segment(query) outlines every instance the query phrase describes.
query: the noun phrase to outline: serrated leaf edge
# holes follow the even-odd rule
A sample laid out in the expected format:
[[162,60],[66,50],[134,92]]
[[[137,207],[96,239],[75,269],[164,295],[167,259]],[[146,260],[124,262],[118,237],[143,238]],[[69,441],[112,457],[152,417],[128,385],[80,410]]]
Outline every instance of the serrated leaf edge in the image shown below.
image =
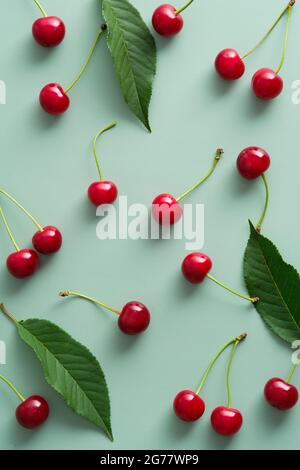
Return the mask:
[[[57,362],[59,362],[55,355],[42,343],[38,339],[32,335],[33,334],[22,325],[26,321],[35,321],[40,319],[29,318],[24,321],[18,321],[16,324],[20,338],[32,349],[25,339],[21,336],[20,331],[20,327],[27,331],[33,337],[36,342],[40,344],[45,348],[48,353],[56,358]],[[63,395],[50,381],[47,375],[44,370],[42,362],[35,352],[34,352],[42,367],[46,381],[63,399],[69,408],[73,410],[77,414],[78,414],[89,421],[85,416],[79,413],[71,406]],[[98,361],[96,358],[87,347],[73,338],[64,330],[57,325],[47,320],[42,320],[54,326],[64,333],[71,337],[73,341],[74,341],[78,344],[90,354],[93,359],[102,370]],[[99,414],[98,410],[94,406],[92,402],[88,399],[103,425],[103,428],[100,428],[104,431],[111,441],[113,441],[113,437],[112,430],[108,429],[106,425]],[[66,372],[72,379],[77,385],[80,390],[80,387],[78,383],[70,373],[69,371],[62,366]],[[103,372],[103,377],[107,390],[109,398],[108,386]],[[110,402],[109,404],[109,415],[110,413]]]

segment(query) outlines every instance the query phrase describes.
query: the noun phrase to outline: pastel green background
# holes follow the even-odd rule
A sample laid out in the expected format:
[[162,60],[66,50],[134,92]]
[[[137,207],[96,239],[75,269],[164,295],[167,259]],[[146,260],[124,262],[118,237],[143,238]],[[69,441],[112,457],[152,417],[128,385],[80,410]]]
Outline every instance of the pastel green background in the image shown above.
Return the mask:
[[[272,375],[285,377],[290,367],[291,350],[269,332],[252,306],[226,293],[209,282],[195,288],[188,286],[180,275],[180,265],[185,253],[185,241],[98,241],[95,231],[98,220],[85,195],[88,184],[97,177],[92,156],[91,139],[98,129],[116,119],[120,125],[103,138],[99,146],[104,175],[116,182],[122,195],[127,195],[130,203],[138,202],[148,204],[160,192],[179,194],[208,171],[216,147],[225,147],[224,157],[211,180],[191,196],[188,202],[205,204],[205,250],[214,260],[213,275],[241,291],[245,291],[242,274],[242,258],[248,235],[247,218],[257,221],[264,202],[263,183],[242,181],[235,169],[235,161],[240,150],[249,145],[263,146],[273,158],[268,177],[271,196],[269,211],[262,231],[278,245],[286,260],[299,267],[299,129],[300,107],[292,103],[292,81],[299,79],[300,5],[294,7],[286,65],[282,72],[286,89],[278,100],[267,104],[257,101],[251,94],[249,85],[252,74],[262,66],[276,67],[280,59],[285,23],[281,22],[272,36],[256,54],[248,59],[246,75],[237,83],[228,85],[217,78],[212,67],[215,56],[223,47],[235,47],[242,53],[252,47],[285,5],[287,0],[254,0],[250,2],[214,0],[196,1],[184,14],[185,28],[177,38],[166,40],[155,35],[158,49],[158,69],[150,112],[153,133],[149,134],[130,113],[124,103],[105,42],[100,43],[83,80],[70,92],[71,106],[67,114],[57,119],[42,113],[37,102],[39,90],[48,82],[55,81],[67,86],[82,64],[102,20],[99,0],[44,0],[43,4],[48,13],[61,16],[67,25],[67,35],[61,47],[48,51],[36,45],[31,38],[31,24],[40,14],[31,0],[1,1],[0,30],[1,45],[0,78],[7,84],[7,105],[0,105],[1,184],[23,202],[44,225],[53,224],[61,228],[64,236],[64,246],[60,253],[48,259],[43,258],[41,270],[30,280],[22,282],[10,278],[5,269],[5,260],[12,247],[1,227],[1,299],[19,319],[34,317],[46,318],[58,324],[90,348],[102,364],[110,389],[115,442],[111,443],[99,430],[72,413],[45,382],[39,364],[30,349],[19,339],[13,325],[0,317],[0,339],[7,343],[7,363],[0,371],[13,380],[25,396],[37,392],[47,397],[51,406],[51,416],[47,424],[34,433],[23,430],[14,421],[15,397],[0,384],[0,449],[299,449],[300,406],[285,415],[266,406],[262,396],[263,385]],[[224,439],[212,433],[209,422],[210,410],[226,402],[225,379],[226,354],[217,364],[203,392],[208,410],[202,420],[193,426],[179,422],[172,414],[172,400],[179,389],[196,387],[205,366],[220,346],[244,330],[250,335],[234,359],[232,381],[233,404],[244,414],[244,429],[232,439]],[[60,289],[81,290],[119,308],[130,299],[139,299],[149,306],[152,314],[151,328],[138,338],[127,338],[118,331],[114,317],[83,301],[57,298]],[[4,199],[2,203],[19,242],[29,245],[33,227]],[[134,0],[149,26],[152,12],[161,1]],[[294,380],[300,386],[300,375],[296,372]]]

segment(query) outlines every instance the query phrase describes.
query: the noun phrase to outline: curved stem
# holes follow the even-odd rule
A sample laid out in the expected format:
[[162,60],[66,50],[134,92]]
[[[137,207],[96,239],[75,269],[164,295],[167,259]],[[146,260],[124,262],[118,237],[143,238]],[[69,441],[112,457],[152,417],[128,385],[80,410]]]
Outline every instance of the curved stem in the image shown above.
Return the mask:
[[267,181],[265,176],[263,173],[262,178],[264,183],[265,191],[266,195],[264,208],[260,219],[256,227],[257,232],[259,232],[260,234],[262,224],[264,220],[268,208],[269,202],[269,191]]
[[2,208],[0,206],[0,215],[2,219],[8,234],[16,250],[16,251],[20,251],[20,247],[18,245],[16,241],[8,224],[3,212]]
[[285,32],[284,45],[283,51],[280,63],[278,67],[275,72],[277,74],[279,73],[284,63],[286,54],[288,41],[289,28],[291,17],[292,7],[293,6],[289,5],[288,10],[288,15]]
[[3,303],[0,303],[0,310],[7,318],[15,323],[17,323],[17,321],[6,308]]
[[198,187],[203,183],[211,176],[215,169],[221,157],[224,152],[223,149],[217,149],[212,167],[211,168],[207,175],[198,182],[188,190],[182,194],[178,197],[176,199],[177,202],[181,201],[181,200],[187,196]]
[[0,188],[0,192],[13,202],[32,222],[37,228],[39,231],[43,231],[43,229],[41,225],[38,222],[22,205],[12,196],[6,191],[2,188]]
[[81,298],[89,301],[114,313],[118,315],[120,315],[120,312],[105,304],[93,298],[76,292],[68,291],[61,291],[60,293],[59,291],[59,296],[64,297],[73,296]]
[[35,3],[41,12],[44,17],[47,17],[47,15],[45,11],[38,0],[34,0]]
[[222,348],[220,350],[209,364],[203,375],[200,383],[196,391],[196,393],[198,396],[205,383],[212,368],[217,360],[224,351],[231,345],[236,342],[236,338],[230,341]]
[[176,9],[175,16],[176,16],[180,14],[182,12],[192,4],[194,0],[190,0],[186,5],[181,8],[177,10]]
[[95,161],[99,176],[100,181],[104,180],[103,179],[103,176],[101,170],[98,159],[96,146],[97,144],[98,138],[105,132],[111,129],[117,125],[117,123],[118,122],[114,121],[112,123],[99,131],[94,138],[93,143],[93,153]]
[[288,376],[286,380],[287,383],[291,383],[290,382],[295,371],[298,365],[299,364],[294,364],[290,370]]
[[101,27],[100,31],[98,33],[91,50],[85,63],[77,76],[73,81],[64,91],[67,94],[74,86],[80,79],[84,73],[92,57],[98,42],[104,33],[106,31],[107,27],[104,23]]
[[9,387],[17,396],[19,398],[21,402],[25,401],[25,399],[23,395],[19,392],[11,382],[2,375],[0,373],[0,379],[9,386]]
[[227,396],[228,398],[227,403],[227,407],[230,408],[231,406],[231,399],[230,380],[230,376],[232,361],[238,345],[239,345],[240,341],[238,338],[235,342],[233,347],[231,353],[228,363],[226,377]]
[[263,37],[257,44],[257,45],[241,57],[242,61],[243,60],[257,50],[268,37],[280,21],[285,14],[287,10],[288,10],[294,5],[295,1],[296,0],[291,0],[288,4],[284,9],[277,19],[272,25],[265,35]]
[[244,295],[240,294],[234,290],[225,285],[219,281],[209,274],[207,274],[206,277],[207,277],[218,285],[226,290],[231,293],[237,296],[242,299],[249,301],[252,303],[255,303],[259,301],[259,298],[257,297],[252,298]]

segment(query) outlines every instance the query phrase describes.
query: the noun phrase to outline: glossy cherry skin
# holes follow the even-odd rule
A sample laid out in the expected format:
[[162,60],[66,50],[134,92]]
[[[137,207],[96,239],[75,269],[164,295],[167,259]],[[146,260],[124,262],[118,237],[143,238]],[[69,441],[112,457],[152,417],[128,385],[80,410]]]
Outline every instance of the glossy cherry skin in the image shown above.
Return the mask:
[[203,416],[205,409],[205,403],[197,394],[192,391],[188,390],[183,390],[177,394],[174,400],[173,404],[173,408],[175,413],[177,417],[184,421],[192,422],[197,420]]
[[280,76],[276,74],[272,69],[264,68],[257,71],[254,75],[252,79],[252,89],[257,98],[264,100],[271,100],[275,98],[280,95],[283,89],[283,81]]
[[270,405],[283,411],[289,410],[295,406],[298,400],[299,396],[298,392],[295,386],[286,382],[279,378],[271,378],[266,384],[264,390],[264,394],[265,398]]
[[150,321],[150,315],[149,311],[145,305],[139,302],[135,301],[131,301],[124,306],[119,316],[118,325],[121,331],[126,334],[132,336],[141,333],[147,329],[149,325]]
[[193,284],[198,284],[202,282],[212,267],[212,262],[210,258],[206,255],[202,253],[191,253],[185,257],[182,263],[182,272],[186,280]]
[[34,23],[32,27],[32,32],[33,36],[37,43],[46,48],[55,47],[59,45],[63,41],[65,34],[65,26],[62,20],[55,16],[48,16],[37,19]]
[[37,231],[34,235],[32,239],[33,246],[38,252],[42,254],[47,255],[55,253],[61,249],[62,243],[62,236],[60,231],[56,227],[52,226],[44,227],[42,231]]
[[176,198],[169,194],[160,194],[153,200],[152,205],[152,213],[155,220],[161,225],[174,225],[182,216],[182,208],[180,204],[176,200]]
[[215,68],[220,77],[227,81],[231,81],[239,79],[244,74],[245,70],[245,66],[243,61],[240,57],[236,50],[227,48],[221,51],[217,56],[215,60]]
[[70,101],[63,89],[59,84],[55,83],[48,84],[41,90],[39,98],[40,104],[42,107],[48,114],[55,115],[63,114],[69,107]]
[[113,182],[105,181],[99,181],[91,184],[88,189],[88,197],[91,203],[97,206],[104,204],[112,204],[116,200],[118,195],[118,191],[116,186]]
[[211,425],[215,432],[221,435],[226,436],[230,436],[236,434],[241,428],[243,423],[243,419],[242,415],[238,410],[231,408],[219,406],[212,412],[211,417]]
[[181,15],[176,15],[176,8],[169,4],[164,4],[155,9],[152,18],[152,23],[153,27],[157,33],[163,36],[173,36],[179,33],[183,26],[183,20]]
[[33,395],[28,398],[19,405],[16,410],[16,418],[20,425],[28,429],[33,429],[38,427],[44,423],[47,419],[49,415],[49,407],[47,401],[42,397],[37,395]]
[[245,148],[239,155],[237,159],[237,168],[242,177],[250,180],[255,179],[261,176],[264,172],[268,170],[271,162],[270,157],[266,151],[261,148],[253,146]]
[[8,271],[15,277],[20,279],[28,277],[34,274],[38,268],[39,264],[39,258],[37,254],[34,250],[27,249],[23,249],[13,253],[9,255],[6,262]]

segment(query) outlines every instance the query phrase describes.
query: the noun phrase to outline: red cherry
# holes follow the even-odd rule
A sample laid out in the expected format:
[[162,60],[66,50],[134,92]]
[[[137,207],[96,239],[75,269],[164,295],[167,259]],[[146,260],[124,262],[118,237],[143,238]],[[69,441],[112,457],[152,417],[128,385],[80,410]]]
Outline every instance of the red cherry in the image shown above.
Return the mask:
[[13,253],[9,255],[6,262],[8,271],[16,278],[25,278],[33,275],[38,268],[39,264],[39,258],[36,252],[32,250],[28,249],[23,249]]
[[182,208],[178,202],[177,202],[176,198],[169,194],[160,194],[153,200],[152,205],[152,213],[154,218],[159,224],[164,225],[174,225],[182,216]]
[[38,19],[34,22],[32,28],[32,32],[33,36],[37,43],[44,47],[54,47],[59,45],[63,41],[65,34],[65,26],[62,20],[55,16],[47,16]]
[[296,404],[298,400],[299,395],[296,387],[290,384],[279,378],[272,378],[267,382],[265,386],[264,391],[265,398],[270,405],[274,407],[284,411],[293,408]]
[[172,36],[178,34],[181,30],[183,26],[183,20],[181,15],[176,15],[176,8],[169,4],[164,4],[155,9],[152,18],[152,25],[156,32],[163,36]]
[[253,91],[257,98],[264,100],[271,100],[275,98],[280,95],[283,89],[283,81],[280,76],[276,74],[272,69],[264,68],[257,71],[254,75],[252,79],[252,87]]
[[243,422],[243,418],[241,414],[238,410],[231,408],[219,406],[212,412],[211,417],[211,424],[215,432],[224,436],[230,436],[235,434],[239,431],[242,426]]
[[131,301],[124,306],[118,320],[118,326],[122,332],[128,335],[135,335],[140,333],[147,329],[149,325],[150,321],[150,314],[146,306],[139,302],[135,301]]
[[116,186],[114,183],[107,181],[99,181],[91,184],[88,189],[88,197],[91,203],[97,206],[104,204],[112,204],[116,199],[118,195],[118,191]]
[[194,284],[198,284],[202,282],[212,267],[212,262],[210,258],[206,255],[202,253],[192,253],[187,255],[183,261],[182,266],[182,272],[184,276],[190,283]]
[[173,407],[176,416],[182,420],[190,422],[198,420],[204,414],[205,408],[205,403],[197,394],[192,391],[188,390],[183,390],[177,394],[174,400]]
[[24,401],[17,407],[16,412],[16,418],[20,425],[28,429],[33,429],[43,424],[47,419],[49,415],[49,407],[47,401],[42,397],[37,395],[33,395]]
[[32,242],[35,249],[42,254],[46,255],[55,253],[60,250],[62,243],[62,236],[60,231],[56,227],[52,226],[47,226],[40,230],[35,233],[32,239]]
[[249,179],[253,179],[257,178],[267,171],[270,165],[270,158],[267,152],[261,148],[257,147],[247,147],[240,153],[237,159],[237,168],[242,177]]
[[52,115],[57,115],[62,114],[67,111],[68,107],[69,107],[70,101],[63,89],[59,84],[55,83],[50,83],[45,86],[41,91],[39,96],[40,104],[44,110],[48,113]]
[[236,50],[227,48],[221,51],[217,56],[215,60],[215,67],[217,72],[224,80],[228,80],[230,81],[239,79],[243,75],[245,71],[245,66],[243,61],[240,57]]

